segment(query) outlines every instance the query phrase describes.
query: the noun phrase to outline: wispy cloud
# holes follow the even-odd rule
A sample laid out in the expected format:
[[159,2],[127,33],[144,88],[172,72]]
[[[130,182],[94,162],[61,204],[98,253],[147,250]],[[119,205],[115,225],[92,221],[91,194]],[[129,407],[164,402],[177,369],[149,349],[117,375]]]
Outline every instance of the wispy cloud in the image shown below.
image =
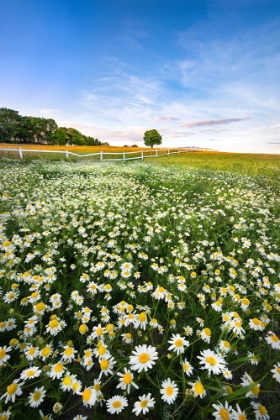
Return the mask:
[[188,137],[196,135],[195,133],[191,132],[172,131],[170,132],[166,135],[165,134],[165,138],[173,138]]
[[181,119],[175,117],[169,116],[156,116],[152,119],[155,121],[176,121]]
[[183,124],[181,124],[181,127],[187,127],[194,128],[192,127],[211,126],[226,124],[229,124],[242,121],[247,121],[245,120],[251,119],[247,117],[245,118],[233,118],[214,120],[204,120],[191,122]]
[[58,110],[56,109],[48,108],[44,108],[46,109],[41,109],[39,112],[43,114],[47,114],[45,115],[52,114],[58,112]]
[[68,122],[62,122],[61,125],[62,126],[75,128],[84,134],[91,136],[98,139],[103,142],[110,142],[108,143],[120,142],[129,143],[129,144],[141,142],[143,141],[143,133],[145,132],[145,128],[141,127],[129,129],[116,130],[112,129],[106,129],[101,127],[81,124],[77,124]]

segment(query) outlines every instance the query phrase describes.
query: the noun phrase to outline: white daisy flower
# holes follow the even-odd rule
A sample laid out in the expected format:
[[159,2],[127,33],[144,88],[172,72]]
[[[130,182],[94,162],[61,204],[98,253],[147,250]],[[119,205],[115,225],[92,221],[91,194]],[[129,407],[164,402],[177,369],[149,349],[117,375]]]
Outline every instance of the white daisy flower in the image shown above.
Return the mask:
[[115,387],[117,388],[121,388],[122,390],[126,390],[129,395],[131,386],[134,386],[137,390],[139,387],[133,381],[134,378],[132,373],[126,368],[124,368],[124,373],[117,372],[119,373],[116,374],[120,377],[119,380],[120,383]]
[[209,344],[211,339],[211,330],[208,328],[203,328],[200,334],[201,339],[207,343]]
[[237,411],[233,409],[232,411],[233,419],[236,420],[247,420],[247,417],[245,412],[241,410],[241,409],[238,404],[236,405]]
[[132,411],[137,416],[141,413],[146,414],[152,408],[154,408],[155,402],[154,398],[151,398],[151,393],[147,394],[145,394],[139,397],[139,401],[137,401],[134,403],[134,407]]
[[59,379],[63,376],[65,369],[65,367],[62,362],[58,362],[58,363],[51,365],[51,369],[48,373],[49,376],[53,379]]
[[278,362],[275,366],[274,364],[274,369],[271,370],[272,373],[274,373],[273,378],[275,378],[279,383],[280,381],[280,362]]
[[83,392],[77,392],[78,395],[82,395],[83,403],[86,407],[89,406],[94,406],[95,403],[97,399],[97,394],[96,390],[92,387],[87,387],[89,388],[85,388]]
[[149,346],[151,345],[148,346],[144,344],[144,345],[137,346],[135,347],[135,351],[132,352],[134,356],[130,356],[130,360],[129,363],[131,366],[131,370],[135,370],[139,373],[143,370],[147,371],[149,369],[155,364],[155,360],[159,359],[158,358],[158,354],[155,347]]
[[230,420],[233,418],[232,415],[232,407],[228,405],[228,403],[226,400],[225,405],[224,405],[219,402],[217,403],[219,404],[212,404],[212,408],[213,407],[217,410],[211,414],[215,417],[215,420]]
[[113,374],[113,370],[112,369],[116,362],[113,357],[111,357],[107,359],[105,358],[103,358],[100,363],[100,367],[101,371],[99,377],[100,379],[103,373],[107,376],[110,374]]
[[19,382],[19,379],[15,379],[12,384],[11,384],[7,387],[7,391],[5,394],[4,393],[0,399],[6,397],[5,404],[7,404],[7,402],[12,401],[13,404],[15,401],[16,396],[18,396],[22,395],[23,390],[22,392],[21,386],[24,385],[24,382]]
[[29,394],[28,401],[30,406],[33,407],[38,407],[43,401],[46,394],[46,391],[43,386],[39,388],[36,387],[34,391],[33,392]]
[[188,359],[183,359],[185,360],[181,363],[183,368],[183,369],[187,376],[190,376],[193,372],[193,368],[187,360]]
[[259,403],[253,402],[251,402],[252,407],[254,408],[255,418],[257,420],[269,420],[270,418],[265,407]]
[[127,398],[123,397],[124,396],[115,395],[115,396],[106,401],[107,411],[111,414],[119,414],[124,408],[128,406],[128,403]]
[[265,339],[267,342],[273,349],[278,350],[280,349],[280,340],[273,332],[269,331],[268,334],[268,335]]
[[180,334],[173,334],[171,338],[172,339],[167,342],[171,344],[171,346],[167,349],[170,350],[174,350],[177,354],[177,355],[181,354],[185,351],[185,347],[189,346],[189,341],[185,340],[184,337],[181,337]]
[[203,398],[207,395],[204,387],[199,378],[198,379],[196,382],[189,382],[190,385],[192,385],[191,391],[196,399],[197,396],[198,397]]
[[211,350],[208,349],[201,352],[200,352],[202,356],[197,356],[198,359],[200,359],[200,364],[205,366],[200,367],[202,368],[200,369],[207,369],[210,377],[210,373],[218,374],[222,372],[225,369],[226,365],[226,361],[220,356]]
[[10,347],[4,346],[4,347],[0,347],[0,367],[5,365],[5,363],[10,357],[10,355],[8,354],[6,354],[12,350],[12,347],[8,346]]
[[162,399],[169,404],[171,404],[176,400],[179,390],[175,382],[168,378],[168,379],[162,382],[161,387],[160,393],[162,394]]
[[242,381],[241,383],[243,387],[245,387],[249,385],[253,385],[252,386],[251,390],[246,393],[246,397],[257,398],[259,394],[260,390],[260,384],[255,383],[250,375],[246,372],[245,373],[241,379],[242,379]]
[[42,370],[37,367],[31,367],[26,369],[21,372],[20,377],[22,380],[31,379],[38,377],[39,377],[42,371]]

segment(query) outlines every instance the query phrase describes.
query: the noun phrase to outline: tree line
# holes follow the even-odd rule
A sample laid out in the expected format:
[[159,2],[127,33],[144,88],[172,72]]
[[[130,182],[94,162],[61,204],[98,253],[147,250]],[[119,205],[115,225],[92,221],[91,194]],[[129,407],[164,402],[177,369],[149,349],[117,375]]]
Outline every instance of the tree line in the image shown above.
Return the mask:
[[73,128],[59,127],[54,119],[19,115],[18,111],[6,108],[0,108],[0,143],[33,143],[57,145],[88,145],[92,146],[103,145],[109,145],[108,143],[104,143],[93,137],[84,135],[77,130]]

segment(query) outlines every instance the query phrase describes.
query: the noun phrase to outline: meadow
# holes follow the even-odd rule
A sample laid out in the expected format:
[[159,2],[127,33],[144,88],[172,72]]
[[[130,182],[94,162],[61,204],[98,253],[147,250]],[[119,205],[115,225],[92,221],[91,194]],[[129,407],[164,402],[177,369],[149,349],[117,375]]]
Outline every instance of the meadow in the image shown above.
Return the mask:
[[0,293],[0,419],[69,419],[74,420],[143,418],[148,420],[211,419],[279,419],[280,397],[280,282],[279,278],[280,210],[279,156],[254,156],[197,152],[130,163],[113,163],[53,161],[49,159],[22,161],[5,158],[1,160],[0,269],[1,286]]

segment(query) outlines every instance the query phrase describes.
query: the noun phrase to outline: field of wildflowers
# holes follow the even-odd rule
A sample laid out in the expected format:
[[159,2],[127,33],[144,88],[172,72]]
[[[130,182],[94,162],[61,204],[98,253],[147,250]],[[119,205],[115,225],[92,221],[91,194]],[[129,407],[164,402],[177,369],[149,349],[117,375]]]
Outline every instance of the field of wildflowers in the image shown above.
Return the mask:
[[100,419],[214,419],[277,419],[279,407],[280,359],[280,262],[279,248],[280,200],[278,183],[238,174],[183,168],[153,166],[150,162],[127,164],[74,163],[34,161],[28,164],[1,161],[0,166],[1,175],[0,256],[0,419],[93,419],[98,415]]

